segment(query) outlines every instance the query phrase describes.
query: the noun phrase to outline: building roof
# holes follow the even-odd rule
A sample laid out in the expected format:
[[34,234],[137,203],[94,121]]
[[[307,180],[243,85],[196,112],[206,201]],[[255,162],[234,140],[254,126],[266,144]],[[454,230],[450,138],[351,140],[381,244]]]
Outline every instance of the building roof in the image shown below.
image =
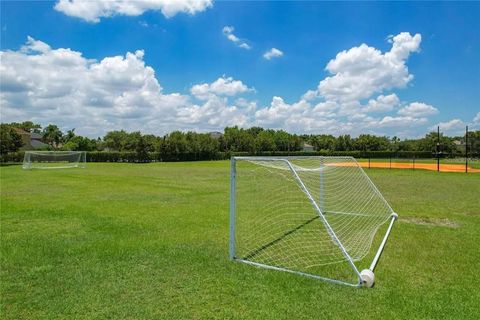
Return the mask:
[[31,140],[30,142],[31,146],[35,149],[45,148],[48,147],[48,144],[46,144],[40,141],[36,140]]
[[212,131],[214,132],[209,132],[209,135],[213,138],[217,139],[223,135],[221,132],[217,131]]
[[31,139],[40,140],[42,139],[42,135],[39,133],[32,132],[31,135]]
[[15,127],[13,128],[15,132],[21,135],[30,135],[30,133],[20,128],[15,128]]

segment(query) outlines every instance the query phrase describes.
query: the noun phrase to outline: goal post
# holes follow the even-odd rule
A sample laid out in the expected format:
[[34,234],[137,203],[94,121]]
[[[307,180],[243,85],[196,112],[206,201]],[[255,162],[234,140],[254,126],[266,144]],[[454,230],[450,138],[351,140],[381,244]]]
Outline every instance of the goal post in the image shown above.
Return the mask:
[[[397,216],[390,206],[353,157],[320,157],[231,157],[230,203],[230,259],[261,267],[289,272],[328,281],[355,286],[372,286],[374,282],[374,270],[382,253]],[[366,270],[359,271],[357,263],[368,255],[376,233],[386,222],[390,222],[371,264]],[[344,271],[352,276],[347,279],[336,270],[339,265],[351,271]]]
[[53,169],[76,168],[86,168],[86,151],[25,151],[22,169]]

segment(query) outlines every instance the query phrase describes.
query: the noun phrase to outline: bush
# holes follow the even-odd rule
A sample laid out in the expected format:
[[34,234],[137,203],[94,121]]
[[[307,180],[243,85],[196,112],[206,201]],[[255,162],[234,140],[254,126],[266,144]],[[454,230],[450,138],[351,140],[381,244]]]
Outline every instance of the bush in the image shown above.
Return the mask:
[[14,152],[3,154],[0,157],[0,162],[3,163],[23,163],[24,153],[23,151],[18,151],[20,152]]

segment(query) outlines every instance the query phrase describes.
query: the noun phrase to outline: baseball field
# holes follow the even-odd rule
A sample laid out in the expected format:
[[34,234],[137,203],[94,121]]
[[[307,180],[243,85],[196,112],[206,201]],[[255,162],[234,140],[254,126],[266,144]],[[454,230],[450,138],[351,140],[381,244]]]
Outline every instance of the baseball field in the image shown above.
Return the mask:
[[1,313],[6,319],[480,319],[480,279],[478,275],[480,256],[480,175],[423,170],[371,169],[365,170],[399,216],[376,272],[377,282],[373,289],[346,287],[282,272],[262,269],[228,260],[229,161],[136,164],[106,163],[88,164],[86,169],[49,170],[22,170],[20,166],[1,167],[0,260],[0,279]]

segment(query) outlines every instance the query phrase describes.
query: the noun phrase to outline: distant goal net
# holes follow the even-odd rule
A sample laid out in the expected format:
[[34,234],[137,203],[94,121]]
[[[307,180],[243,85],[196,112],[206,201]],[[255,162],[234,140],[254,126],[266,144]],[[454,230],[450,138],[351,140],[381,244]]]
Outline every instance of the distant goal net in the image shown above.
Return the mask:
[[[353,157],[233,157],[231,165],[230,234],[230,258],[256,266],[296,273],[302,275],[343,284],[373,286],[373,272],[397,216],[373,183]],[[360,272],[356,263],[368,255],[375,235],[381,226],[390,221],[388,228],[370,267]],[[342,267],[345,271],[339,272]]]
[[82,151],[25,151],[24,159],[23,164],[23,169],[51,169],[74,168],[85,168],[86,164],[86,152]]

